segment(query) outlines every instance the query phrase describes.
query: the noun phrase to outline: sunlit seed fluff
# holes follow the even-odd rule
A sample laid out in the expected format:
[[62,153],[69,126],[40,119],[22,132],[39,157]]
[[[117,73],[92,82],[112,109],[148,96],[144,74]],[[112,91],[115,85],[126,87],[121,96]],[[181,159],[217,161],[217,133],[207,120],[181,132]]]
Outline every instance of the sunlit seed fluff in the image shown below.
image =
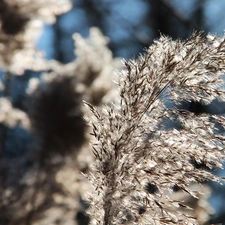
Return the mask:
[[[210,102],[216,98],[220,98],[225,95],[222,82],[222,75],[225,71],[225,58],[224,39],[210,36],[206,37],[200,33],[195,33],[185,41],[175,41],[163,36],[149,47],[146,53],[135,60],[123,63],[127,69],[119,74],[118,86],[120,99],[107,107],[96,109],[90,105],[89,106],[93,114],[93,132],[97,140],[93,145],[93,152],[96,158],[96,166],[90,179],[95,189],[89,211],[92,218],[91,224],[109,225],[114,224],[202,224],[207,221],[209,211],[206,210],[206,217],[200,220],[195,210],[182,211],[186,203],[181,200],[175,200],[174,196],[176,192],[186,193],[194,198],[198,198],[198,192],[193,187],[193,183],[200,183],[205,180],[219,181],[219,178],[211,174],[209,169],[205,170],[198,166],[204,164],[209,168],[221,166],[220,162],[224,159],[224,145],[225,141],[222,134],[217,131],[214,125],[218,123],[225,128],[224,118],[220,116],[214,116],[202,113],[195,114],[189,111],[176,108],[176,103],[198,101]],[[169,120],[176,122],[174,126],[166,126],[164,121]],[[199,200],[195,200],[196,204],[190,207],[196,208]],[[171,101],[170,108],[165,104]]]

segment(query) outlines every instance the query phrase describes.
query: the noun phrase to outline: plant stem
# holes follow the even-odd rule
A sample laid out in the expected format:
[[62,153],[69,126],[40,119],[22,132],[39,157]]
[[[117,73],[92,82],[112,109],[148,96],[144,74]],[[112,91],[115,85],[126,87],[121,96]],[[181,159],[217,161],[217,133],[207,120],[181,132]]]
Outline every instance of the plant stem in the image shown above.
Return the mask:
[[[2,159],[5,149],[5,144],[7,136],[7,128],[2,122],[0,125],[0,160]],[[2,97],[9,97],[10,92],[10,88],[11,74],[9,71],[6,71],[5,76],[5,83]]]

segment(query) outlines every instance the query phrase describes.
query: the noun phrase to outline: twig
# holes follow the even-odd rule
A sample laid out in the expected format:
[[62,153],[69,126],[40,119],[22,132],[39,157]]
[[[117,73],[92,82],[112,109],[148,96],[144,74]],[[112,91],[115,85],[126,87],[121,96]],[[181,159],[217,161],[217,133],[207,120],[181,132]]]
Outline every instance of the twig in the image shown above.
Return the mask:
[[167,0],[160,0],[161,4],[168,10],[182,23],[187,27],[190,28],[197,30],[201,30],[201,28],[192,21],[191,20],[184,17],[182,13],[183,12],[181,12],[176,8],[171,5]]
[[[5,149],[5,144],[7,136],[7,127],[3,124],[1,122],[0,127],[0,161],[4,153]],[[5,82],[3,94],[3,97],[8,97],[10,93],[10,89],[11,73],[8,71],[6,71],[5,76]]]

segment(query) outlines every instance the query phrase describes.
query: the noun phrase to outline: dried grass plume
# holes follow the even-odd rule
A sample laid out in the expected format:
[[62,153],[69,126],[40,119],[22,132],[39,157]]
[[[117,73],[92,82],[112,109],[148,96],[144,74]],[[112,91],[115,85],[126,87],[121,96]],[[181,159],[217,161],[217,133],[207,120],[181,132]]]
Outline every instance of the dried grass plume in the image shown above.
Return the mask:
[[[225,138],[217,129],[215,124],[225,127],[224,117],[205,114],[195,114],[186,110],[179,109],[175,106],[183,101],[203,101],[206,105],[214,99],[224,99],[225,95],[222,77],[225,71],[225,39],[210,35],[206,36],[202,33],[194,33],[190,38],[184,41],[178,40],[174,41],[169,38],[163,36],[147,49],[145,54],[134,60],[124,63],[127,69],[120,73],[118,82],[120,98],[111,105],[97,109],[87,103],[93,114],[91,123],[96,141],[93,145],[93,152],[96,158],[96,163],[93,173],[88,176],[96,190],[89,198],[91,205],[89,212],[91,216],[91,224],[107,225],[118,224],[199,224],[196,218],[183,209],[188,208],[182,200],[177,200],[173,198],[174,187],[194,197],[198,196],[191,184],[209,180],[220,182],[219,178],[209,172],[212,167],[222,167],[221,163],[224,158],[224,148]],[[175,121],[179,124],[179,128],[166,126],[165,121]],[[196,167],[193,161],[198,164],[204,163],[208,170],[204,170]],[[169,100],[175,103],[170,108],[166,107]]]

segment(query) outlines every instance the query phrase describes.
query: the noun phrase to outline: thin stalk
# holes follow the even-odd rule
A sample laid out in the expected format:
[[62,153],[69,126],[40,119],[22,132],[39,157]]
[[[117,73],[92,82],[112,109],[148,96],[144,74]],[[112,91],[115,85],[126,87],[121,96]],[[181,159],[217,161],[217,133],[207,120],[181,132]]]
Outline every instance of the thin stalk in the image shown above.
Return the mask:
[[[0,160],[1,160],[5,151],[5,144],[7,136],[7,128],[2,122],[0,125]],[[5,76],[5,83],[2,97],[9,97],[10,91],[11,74],[9,71],[6,71]]]

